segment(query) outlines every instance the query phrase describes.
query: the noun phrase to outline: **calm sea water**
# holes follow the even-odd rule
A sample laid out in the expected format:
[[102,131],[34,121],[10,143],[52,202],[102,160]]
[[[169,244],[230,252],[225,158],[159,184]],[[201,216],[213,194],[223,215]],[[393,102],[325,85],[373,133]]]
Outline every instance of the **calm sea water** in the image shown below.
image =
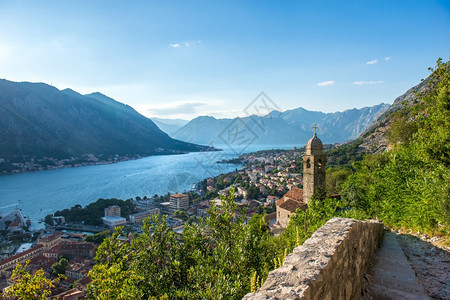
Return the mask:
[[[114,164],[89,166],[0,176],[0,211],[4,215],[16,208],[19,207],[25,215],[31,219],[33,228],[41,227],[37,220],[43,219],[46,215],[65,208],[69,208],[77,204],[84,206],[101,198],[113,198],[126,199],[130,198],[165,194],[169,192],[182,192],[190,189],[192,185],[206,178],[233,171],[242,166],[231,164],[220,164],[216,161],[238,157],[236,153],[230,150],[218,152],[212,152],[192,153],[181,155],[153,156]],[[247,148],[245,152],[274,148],[274,147],[257,146]]]

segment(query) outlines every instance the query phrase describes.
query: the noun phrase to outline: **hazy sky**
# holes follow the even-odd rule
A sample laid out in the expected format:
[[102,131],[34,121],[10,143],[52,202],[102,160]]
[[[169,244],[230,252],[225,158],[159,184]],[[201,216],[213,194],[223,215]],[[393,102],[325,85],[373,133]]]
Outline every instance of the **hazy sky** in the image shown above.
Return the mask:
[[438,56],[448,60],[450,53],[450,1],[250,1],[44,1],[0,1],[0,78],[16,81],[46,82],[62,89],[69,87],[84,94],[98,91],[133,107],[146,116],[190,119],[199,115],[212,115],[216,117],[232,117],[245,114],[244,109],[262,90],[283,110],[299,107],[329,112],[374,105],[382,102],[389,103],[428,75],[427,68],[433,66]]

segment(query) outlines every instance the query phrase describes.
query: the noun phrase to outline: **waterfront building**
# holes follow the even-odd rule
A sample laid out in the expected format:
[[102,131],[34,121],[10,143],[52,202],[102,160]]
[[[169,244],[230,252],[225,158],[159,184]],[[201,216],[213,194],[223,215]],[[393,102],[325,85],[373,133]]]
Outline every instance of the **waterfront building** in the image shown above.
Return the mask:
[[126,219],[122,217],[118,216],[104,216],[106,217],[102,217],[102,220],[105,225],[109,227],[111,227],[124,226],[126,223]]
[[130,222],[135,223],[133,224],[142,223],[143,219],[147,218],[147,217],[151,218],[154,214],[159,215],[160,213],[160,212],[159,208],[156,208],[142,212],[137,213],[130,215],[129,214],[129,218]]
[[120,217],[121,215],[121,210],[119,206],[117,205],[113,205],[115,206],[110,206],[104,209],[104,211],[105,217],[109,217],[116,216]]
[[170,196],[170,208],[175,211],[176,210],[187,210],[189,207],[189,198],[187,194],[174,194]]

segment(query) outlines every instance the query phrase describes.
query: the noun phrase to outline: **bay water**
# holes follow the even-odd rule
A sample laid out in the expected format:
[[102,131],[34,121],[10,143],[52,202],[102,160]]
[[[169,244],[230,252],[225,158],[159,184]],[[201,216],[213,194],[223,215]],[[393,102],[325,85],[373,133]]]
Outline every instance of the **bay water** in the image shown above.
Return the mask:
[[191,189],[192,185],[206,178],[216,176],[242,168],[242,165],[218,163],[221,159],[229,159],[237,157],[240,153],[273,148],[266,146],[248,147],[245,151],[237,152],[227,148],[223,151],[190,153],[189,154],[152,156],[113,164],[87,166],[0,176],[0,211],[5,215],[16,208],[21,209],[24,215],[31,219],[33,229],[43,227],[37,222],[48,214],[79,204],[84,206],[101,198],[111,198],[126,199],[145,196],[149,197],[155,194],[163,195],[169,192],[173,193],[186,191]]

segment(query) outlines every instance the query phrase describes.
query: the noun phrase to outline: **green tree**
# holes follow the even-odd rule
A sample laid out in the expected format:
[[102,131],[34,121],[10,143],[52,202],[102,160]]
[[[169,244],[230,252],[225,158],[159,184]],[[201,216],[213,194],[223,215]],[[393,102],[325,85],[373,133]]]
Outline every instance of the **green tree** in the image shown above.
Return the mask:
[[56,276],[63,275],[64,275],[66,270],[69,265],[68,260],[65,258],[60,258],[58,262],[54,263],[52,266],[52,270],[53,274],[58,275]]
[[89,277],[91,278],[91,282],[88,286],[87,291],[87,296],[91,299],[141,299],[141,295],[137,287],[138,283],[142,278],[135,273],[131,267],[131,263],[135,255],[131,248],[129,243],[121,241],[120,238],[122,227],[117,227],[111,237],[105,239],[97,250],[95,259],[97,263],[89,273]]
[[111,234],[109,230],[104,230],[106,231],[101,232],[91,235],[86,236],[84,240],[84,241],[89,242],[91,242],[98,245],[102,243],[104,239],[110,236]]
[[346,178],[353,172],[348,168],[328,168],[326,171],[326,194],[329,195],[337,194],[341,192],[341,185],[345,182]]
[[173,215],[174,215],[175,218],[178,218],[184,221],[186,221],[188,218],[189,217],[187,212],[183,210],[179,210],[175,211]]
[[59,282],[59,278],[52,281],[46,278],[42,269],[40,269],[32,276],[27,270],[29,262],[28,260],[25,265],[17,264],[12,274],[10,279],[14,282],[13,285],[7,288],[3,291],[2,296],[7,299],[10,298],[25,299],[29,300],[36,299],[46,299],[51,293],[51,289],[55,287],[55,283]]

